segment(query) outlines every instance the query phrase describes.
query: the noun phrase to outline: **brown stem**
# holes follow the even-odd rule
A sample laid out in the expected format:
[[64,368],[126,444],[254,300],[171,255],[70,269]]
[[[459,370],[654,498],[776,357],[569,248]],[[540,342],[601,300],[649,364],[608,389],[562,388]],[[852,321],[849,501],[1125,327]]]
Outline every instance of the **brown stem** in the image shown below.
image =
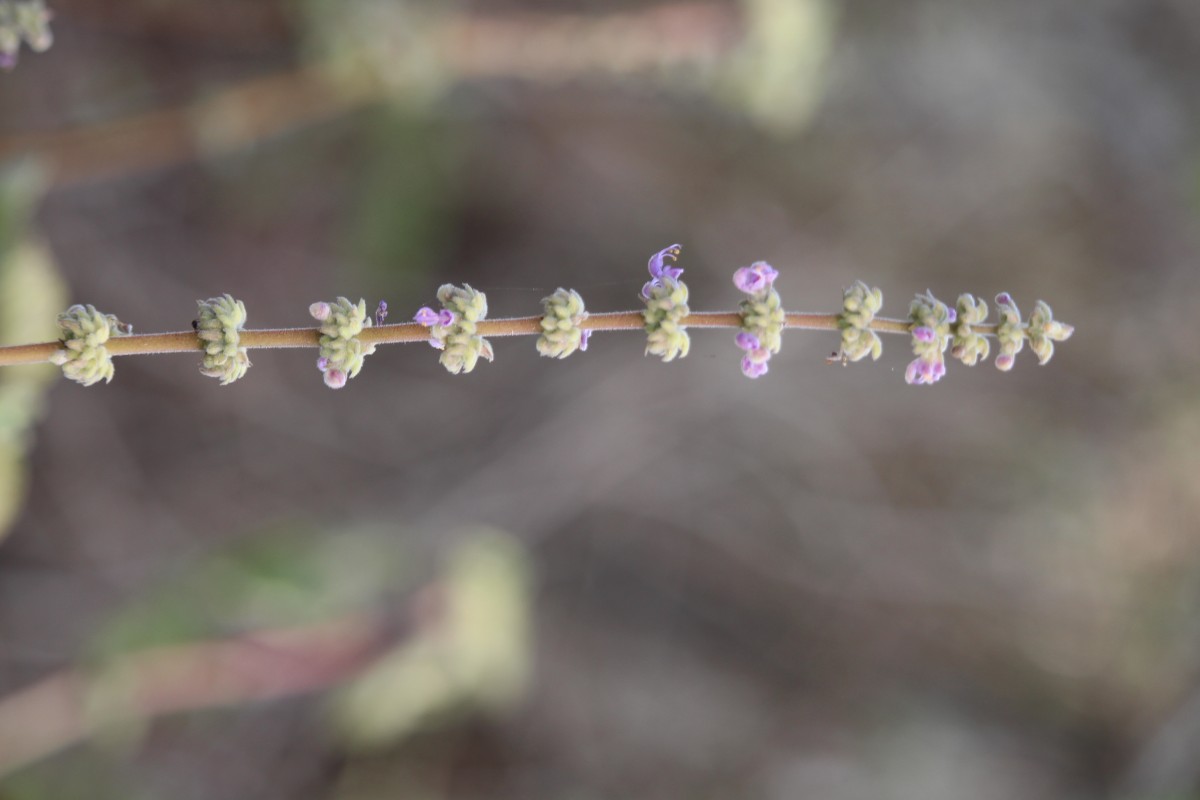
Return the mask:
[[[194,331],[177,332],[113,337],[106,346],[112,356],[141,355],[200,351],[201,344]],[[247,348],[295,348],[319,346],[320,332],[316,328],[249,329],[241,332],[240,343]],[[429,328],[416,322],[365,328],[359,336],[365,344],[409,343],[429,341]],[[493,337],[539,335],[541,331],[539,316],[483,320],[478,323],[478,334]],[[62,346],[58,341],[43,343],[0,347],[0,366],[46,362]],[[645,322],[641,311],[591,314],[581,325],[582,329],[595,331],[643,330]],[[786,318],[788,329],[838,331],[838,314],[788,313]],[[686,316],[686,328],[736,328],[741,325],[739,315],[733,312],[697,312]],[[908,335],[911,322],[903,320],[876,318],[869,328],[881,333]],[[980,334],[995,335],[996,325],[972,326]]]

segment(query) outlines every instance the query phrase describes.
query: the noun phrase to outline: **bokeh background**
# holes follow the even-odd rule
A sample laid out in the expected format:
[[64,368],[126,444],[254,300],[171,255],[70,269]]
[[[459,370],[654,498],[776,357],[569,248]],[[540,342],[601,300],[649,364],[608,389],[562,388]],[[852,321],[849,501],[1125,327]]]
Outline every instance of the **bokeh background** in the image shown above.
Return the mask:
[[248,378],[222,389],[186,355],[119,359],[114,383],[85,389],[42,369],[6,369],[0,377],[0,798],[825,798],[1118,798],[1133,800],[1200,798],[1200,403],[1197,399],[1197,201],[1200,197],[1200,6],[1192,0],[676,0],[672,2],[155,0],[53,0],[55,45],[0,76],[0,329],[5,344],[53,338],[52,315],[70,302],[90,302],[146,331],[185,329],[199,298],[230,292],[248,304],[251,326],[307,325],[307,304],[344,294],[408,317],[448,280],[486,290],[493,316],[528,315],[558,285],[579,289],[593,310],[635,309],[649,254],[680,241],[695,310],[733,308],[732,269],[765,258],[790,309],[833,312],[855,278],[883,287],[886,315],[903,316],[914,291],[1047,300],[1077,331],[1044,368],[1023,352],[1012,374],[954,364],[936,388],[905,386],[908,342],[890,336],[878,364],[826,365],[836,335],[793,332],[762,381],[742,379],[729,332],[696,331],[688,359],[667,365],[644,358],[637,333],[606,334],[563,363],[539,359],[530,339],[496,340],[497,362],[453,378],[424,346],[381,348],[346,390],[327,391],[308,351],[256,352]]

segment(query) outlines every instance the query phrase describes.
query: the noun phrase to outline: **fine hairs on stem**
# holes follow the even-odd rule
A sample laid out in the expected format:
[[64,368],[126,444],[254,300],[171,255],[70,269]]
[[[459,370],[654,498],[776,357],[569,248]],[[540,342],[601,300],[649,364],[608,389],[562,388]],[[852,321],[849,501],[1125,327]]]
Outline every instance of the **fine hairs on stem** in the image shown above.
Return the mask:
[[1000,371],[1009,371],[1027,341],[1042,365],[1052,358],[1055,343],[1070,338],[1074,327],[1054,319],[1050,306],[1040,299],[1025,322],[1007,291],[994,298],[999,320],[989,324],[987,302],[963,293],[951,307],[927,291],[911,301],[907,320],[876,317],[883,305],[882,291],[858,280],[844,291],[840,314],[786,312],[775,284],[781,272],[763,261],[735,270],[733,284],[746,295],[735,312],[692,312],[678,260],[683,249],[676,243],[655,253],[648,262],[649,279],[641,290],[642,310],[589,314],[579,292],[561,288],[542,300],[543,315],[489,320],[486,295],[468,285],[444,284],[436,294],[441,308],[421,307],[408,323],[384,324],[389,309],[384,301],[369,315],[365,299],[355,303],[344,297],[313,303],[308,310],[318,328],[244,329],[247,313],[244,304],[229,295],[200,301],[191,331],[133,335],[132,326],[89,305],[75,305],[58,315],[59,341],[0,348],[0,366],[50,361],[62,367],[65,376],[86,386],[113,380],[113,356],[192,352],[202,353],[201,373],[226,385],[241,379],[251,367],[248,349],[318,347],[317,366],[327,387],[341,388],[361,371],[366,357],[382,344],[425,342],[439,351],[439,361],[452,374],[471,373],[481,358],[493,362],[495,353],[487,337],[537,335],[536,349],[544,356],[561,359],[587,349],[590,336],[600,331],[643,330],[647,336],[646,353],[667,362],[687,356],[690,346],[689,328],[725,328],[737,330],[733,342],[741,353],[741,373],[752,379],[767,374],[771,357],[780,351],[785,329],[840,331],[842,344],[831,360],[847,363],[880,358],[883,334],[909,335],[914,356],[904,375],[909,385],[931,385],[944,377],[946,353],[970,367],[988,358],[994,338],[999,351],[993,363]]

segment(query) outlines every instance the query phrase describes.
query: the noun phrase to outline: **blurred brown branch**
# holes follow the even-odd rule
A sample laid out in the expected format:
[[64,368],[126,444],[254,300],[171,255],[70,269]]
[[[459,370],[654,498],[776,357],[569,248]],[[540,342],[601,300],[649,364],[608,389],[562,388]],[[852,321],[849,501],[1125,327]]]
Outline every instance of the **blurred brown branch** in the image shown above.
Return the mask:
[[[0,700],[0,777],[88,737],[99,723],[126,720],[142,720],[170,713],[268,700],[317,690],[342,682],[365,667],[390,644],[394,633],[381,617],[354,615],[306,626],[264,630],[234,638],[150,650],[125,656],[95,672],[76,668],[63,670]],[[95,713],[97,704],[119,716],[115,721]]]

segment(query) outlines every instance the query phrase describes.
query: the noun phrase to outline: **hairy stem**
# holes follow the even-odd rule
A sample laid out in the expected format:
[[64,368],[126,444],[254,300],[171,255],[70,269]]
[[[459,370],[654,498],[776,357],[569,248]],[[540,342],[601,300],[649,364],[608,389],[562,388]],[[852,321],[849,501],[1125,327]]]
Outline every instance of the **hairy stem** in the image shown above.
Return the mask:
[[[121,336],[110,339],[106,346],[112,356],[142,355],[201,351],[201,342],[194,331]],[[240,343],[248,349],[318,347],[320,334],[317,328],[247,329],[240,333]],[[366,344],[383,344],[425,342],[429,340],[429,328],[415,322],[367,328],[358,337]],[[540,316],[483,320],[478,325],[479,335],[497,337],[541,334]],[[0,366],[46,362],[61,346],[59,341],[0,347]],[[582,329],[598,331],[643,330],[645,324],[642,311],[591,314],[581,325]],[[788,313],[786,327],[799,330],[838,330],[838,314]],[[698,312],[686,317],[688,328],[714,328],[737,329],[741,324],[738,314],[731,312]],[[876,332],[908,335],[911,322],[904,320],[877,318],[868,326]],[[996,325],[972,326],[977,333],[995,336]]]

